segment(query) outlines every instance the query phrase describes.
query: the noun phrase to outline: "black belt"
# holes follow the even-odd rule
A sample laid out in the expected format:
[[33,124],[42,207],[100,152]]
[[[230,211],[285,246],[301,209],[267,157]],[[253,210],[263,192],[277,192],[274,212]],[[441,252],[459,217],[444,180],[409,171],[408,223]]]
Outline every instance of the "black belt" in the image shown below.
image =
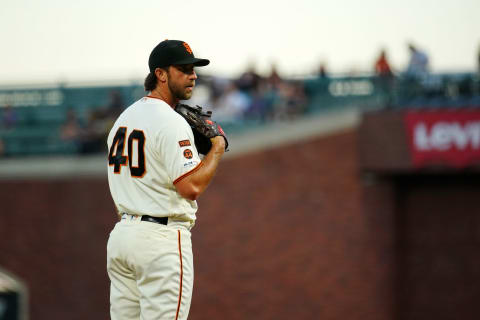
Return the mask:
[[142,215],[141,221],[145,221],[155,223],[166,225],[168,224],[168,217],[154,217],[147,215]]

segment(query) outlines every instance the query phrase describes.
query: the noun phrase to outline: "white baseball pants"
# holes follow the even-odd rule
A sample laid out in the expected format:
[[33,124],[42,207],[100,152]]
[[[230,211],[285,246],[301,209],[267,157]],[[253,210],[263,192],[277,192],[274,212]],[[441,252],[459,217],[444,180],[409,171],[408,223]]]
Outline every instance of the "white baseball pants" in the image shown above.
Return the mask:
[[133,216],[128,216],[116,224],[110,235],[107,246],[107,270],[111,282],[110,295],[110,312],[112,320],[185,320],[188,316],[192,295],[194,277],[192,248],[190,231],[184,227],[165,225],[128,218]]

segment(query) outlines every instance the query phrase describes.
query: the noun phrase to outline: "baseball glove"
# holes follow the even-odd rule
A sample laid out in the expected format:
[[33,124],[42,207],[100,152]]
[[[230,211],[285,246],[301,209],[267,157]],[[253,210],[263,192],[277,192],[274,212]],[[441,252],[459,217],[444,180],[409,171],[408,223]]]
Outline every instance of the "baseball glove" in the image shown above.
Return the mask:
[[179,104],[175,107],[175,111],[181,115],[185,119],[192,129],[194,136],[196,149],[199,153],[205,155],[210,151],[212,144],[210,139],[216,136],[222,136],[225,140],[225,150],[227,151],[229,143],[223,130],[219,124],[211,120],[212,111],[203,112],[200,106],[193,107],[183,104]]

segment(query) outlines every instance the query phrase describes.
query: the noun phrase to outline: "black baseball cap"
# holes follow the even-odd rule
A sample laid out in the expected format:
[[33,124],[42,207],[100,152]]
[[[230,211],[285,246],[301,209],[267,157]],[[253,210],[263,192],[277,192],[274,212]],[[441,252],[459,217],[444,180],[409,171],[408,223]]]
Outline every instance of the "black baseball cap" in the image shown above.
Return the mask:
[[192,64],[195,66],[206,66],[211,62],[207,59],[203,59],[195,58],[194,54],[190,47],[186,42],[178,40],[164,40],[157,45],[152,51],[148,61],[150,72],[154,72],[155,69],[165,67],[172,65]]

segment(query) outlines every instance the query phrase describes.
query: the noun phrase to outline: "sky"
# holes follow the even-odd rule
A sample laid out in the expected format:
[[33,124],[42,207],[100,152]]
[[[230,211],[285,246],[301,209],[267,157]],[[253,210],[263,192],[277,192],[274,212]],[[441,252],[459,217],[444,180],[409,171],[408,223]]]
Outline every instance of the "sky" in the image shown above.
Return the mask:
[[474,0],[294,0],[251,0],[233,1],[223,0],[183,1],[139,0],[0,0],[0,38],[2,42],[0,57],[0,84],[47,82],[65,82],[107,80],[130,80],[143,79],[148,72],[147,61],[152,48],[164,39],[177,39],[186,41],[194,51],[195,56],[210,59],[212,63],[198,72],[225,77],[235,77],[252,64],[260,74],[268,74],[273,63],[283,77],[312,75],[323,62],[331,73],[369,72],[381,48],[385,49],[392,68],[399,72],[405,68],[409,57],[407,43],[412,42],[428,54],[433,72],[477,70],[480,45],[480,0]]

